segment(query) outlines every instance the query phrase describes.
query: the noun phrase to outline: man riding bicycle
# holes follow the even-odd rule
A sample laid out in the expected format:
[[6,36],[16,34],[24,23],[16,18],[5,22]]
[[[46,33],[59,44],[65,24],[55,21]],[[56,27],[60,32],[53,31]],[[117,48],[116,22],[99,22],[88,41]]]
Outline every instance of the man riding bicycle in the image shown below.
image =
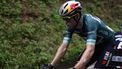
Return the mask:
[[86,41],[86,44],[85,49],[82,55],[79,60],[73,68],[74,69],[84,69],[86,68],[93,63],[99,59],[99,57],[102,53],[102,52],[110,42],[112,40],[114,33],[112,29],[106,25],[105,25],[103,21],[97,17],[90,14],[83,14],[81,13],[82,7],[80,3],[81,2],[75,1],[68,1],[64,3],[60,8],[59,13],[60,15],[66,23],[65,23],[67,27],[67,29],[65,33],[64,38],[62,43],[58,49],[56,54],[52,62],[46,66],[43,67],[43,69],[53,69],[56,64],[60,62],[60,61],[64,56],[66,52],[70,42],[72,38],[73,33],[75,33],[79,35],[81,37]]

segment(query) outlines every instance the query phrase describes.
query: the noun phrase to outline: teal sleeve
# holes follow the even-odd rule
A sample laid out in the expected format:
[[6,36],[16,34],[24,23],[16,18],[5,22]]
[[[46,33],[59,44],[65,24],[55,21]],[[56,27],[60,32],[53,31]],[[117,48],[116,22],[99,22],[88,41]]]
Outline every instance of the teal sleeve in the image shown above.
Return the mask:
[[88,31],[87,35],[88,33],[87,37],[86,44],[95,45],[96,43],[97,36],[98,22],[94,19],[91,17],[93,16],[89,17],[86,21],[87,25],[87,31]]
[[72,38],[73,30],[72,29],[68,29],[64,32],[64,36],[63,43],[65,43],[69,44]]

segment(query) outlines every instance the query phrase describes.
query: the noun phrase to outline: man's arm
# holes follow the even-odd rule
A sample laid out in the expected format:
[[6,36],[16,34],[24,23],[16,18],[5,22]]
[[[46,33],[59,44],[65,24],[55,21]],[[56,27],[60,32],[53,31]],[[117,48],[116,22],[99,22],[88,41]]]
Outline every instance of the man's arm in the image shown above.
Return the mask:
[[68,47],[72,37],[73,32],[71,28],[70,30],[69,27],[64,33],[64,38],[62,43],[58,49],[56,54],[52,62],[51,63],[54,67],[57,63],[61,62],[60,61],[64,56]]
[[85,69],[86,64],[90,61],[91,58],[94,53],[95,49],[95,46],[91,45],[87,45],[86,48],[86,49],[83,54],[81,58],[80,59],[80,60],[75,66],[76,69]]
[[61,62],[60,61],[64,56],[66,52],[68,45],[67,43],[62,43],[58,49],[56,54],[52,62],[51,63],[54,67],[57,63]]

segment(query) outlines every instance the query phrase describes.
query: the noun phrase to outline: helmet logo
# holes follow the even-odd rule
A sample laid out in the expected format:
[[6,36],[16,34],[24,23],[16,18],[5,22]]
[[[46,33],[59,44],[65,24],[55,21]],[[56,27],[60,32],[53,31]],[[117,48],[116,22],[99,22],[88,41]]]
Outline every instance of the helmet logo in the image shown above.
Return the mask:
[[70,6],[71,10],[75,9],[76,5],[77,4],[71,4]]

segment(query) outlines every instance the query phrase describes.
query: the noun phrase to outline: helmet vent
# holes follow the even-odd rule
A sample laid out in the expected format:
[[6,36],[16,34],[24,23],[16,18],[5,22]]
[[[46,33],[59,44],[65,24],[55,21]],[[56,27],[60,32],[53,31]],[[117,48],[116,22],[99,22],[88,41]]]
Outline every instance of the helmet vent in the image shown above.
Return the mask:
[[64,13],[64,14],[68,12],[68,8]]
[[62,15],[63,11],[63,9],[61,12]]
[[63,7],[65,8],[68,4],[68,3]]
[[78,2],[77,4],[74,5],[77,6],[78,6]]

